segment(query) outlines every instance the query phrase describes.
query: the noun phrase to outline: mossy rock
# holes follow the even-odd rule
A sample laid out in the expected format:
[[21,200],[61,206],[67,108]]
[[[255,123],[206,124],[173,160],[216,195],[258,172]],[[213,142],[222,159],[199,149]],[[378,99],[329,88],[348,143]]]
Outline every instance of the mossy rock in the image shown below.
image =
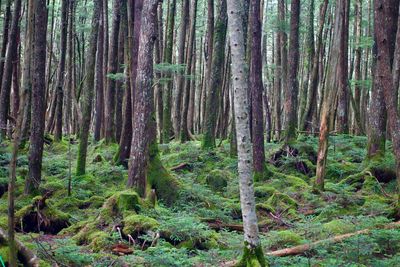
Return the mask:
[[135,191],[131,190],[128,190],[117,193],[116,198],[116,202],[118,209],[121,213],[132,211],[139,212],[140,210],[140,198],[138,194]]
[[227,186],[229,181],[230,180],[232,175],[229,171],[223,170],[213,170],[205,177],[205,181],[208,186],[214,191],[220,192],[224,190]]
[[51,191],[52,192],[61,190],[66,189],[66,185],[60,180],[56,181],[50,181],[46,183],[41,184],[40,188],[40,192],[47,192]]
[[355,226],[351,223],[348,221],[343,220],[339,219],[336,219],[322,225],[323,232],[329,235],[336,235],[343,234],[347,233],[352,232],[355,230]]
[[301,190],[305,190],[310,188],[310,185],[305,181],[303,179],[296,176],[283,174],[284,173],[274,172],[274,178],[275,178],[270,185],[271,186],[277,189],[285,190],[289,187],[292,187],[295,191]]
[[123,229],[124,234],[128,235],[129,234],[146,232],[147,231],[156,229],[159,225],[158,221],[152,218],[147,216],[134,214],[135,215],[130,215],[124,218],[123,221],[124,226]]
[[282,231],[274,231],[269,234],[269,239],[271,243],[271,247],[274,248],[278,248],[295,246],[304,243],[304,239],[298,234],[290,230],[284,230]]

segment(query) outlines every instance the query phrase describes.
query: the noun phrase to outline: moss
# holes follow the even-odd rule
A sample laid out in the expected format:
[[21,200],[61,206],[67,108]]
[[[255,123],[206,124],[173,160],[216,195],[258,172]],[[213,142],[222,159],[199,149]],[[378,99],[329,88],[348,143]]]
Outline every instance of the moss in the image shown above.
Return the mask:
[[136,233],[145,232],[149,230],[153,230],[157,228],[160,224],[155,219],[142,215],[131,215],[124,218],[123,222],[124,226],[123,230],[124,234],[131,234]]
[[262,172],[254,172],[253,177],[255,182],[261,182],[266,181],[272,178],[273,176],[273,172],[268,169],[266,165],[264,165],[264,168]]
[[266,201],[266,204],[274,208],[275,211],[277,209],[286,210],[290,208],[296,208],[297,206],[297,201],[287,195],[279,192],[274,192],[272,196]]
[[116,198],[116,202],[118,209],[121,213],[123,213],[127,211],[132,211],[139,212],[140,210],[140,198],[138,194],[135,191],[131,190],[128,190],[117,193]]
[[274,172],[274,177],[276,178],[270,185],[278,189],[286,189],[287,187],[291,187],[296,190],[309,189],[310,187],[307,182],[300,178],[292,175],[287,175],[282,173],[276,172]]
[[220,192],[226,188],[231,177],[231,173],[229,171],[223,170],[213,170],[206,176],[205,180],[207,185],[214,191],[216,191]]
[[105,232],[101,231],[97,231],[92,233],[88,236],[88,241],[89,239],[90,243],[89,245],[94,252],[99,252],[99,251],[107,249],[111,244],[110,235]]
[[[175,202],[178,196],[179,183],[176,178],[171,175],[164,167],[159,157],[158,152],[157,153],[153,151],[149,154],[151,154],[147,175],[147,180],[149,189],[155,189],[157,197],[162,200],[168,205],[170,205]],[[158,145],[153,144],[154,147]]]
[[347,221],[339,219],[336,219],[322,225],[323,231],[330,235],[334,235],[343,234],[351,232],[353,232],[355,229],[354,225]]
[[9,250],[8,246],[1,246],[0,244],[0,255],[4,262],[4,263],[8,263],[9,257]]
[[281,231],[275,231],[270,233],[269,239],[273,248],[289,247],[299,245],[303,243],[304,241],[302,237],[298,234],[290,230],[285,230]]
[[237,265],[235,266],[240,267],[264,267],[268,266],[268,265],[265,259],[263,251],[261,245],[258,246],[254,248],[249,246],[247,242],[245,242],[244,247],[244,251],[241,259]]
[[264,198],[272,196],[276,191],[277,190],[273,187],[265,185],[261,185],[263,186],[258,186],[254,188],[255,192],[255,196],[259,198]]

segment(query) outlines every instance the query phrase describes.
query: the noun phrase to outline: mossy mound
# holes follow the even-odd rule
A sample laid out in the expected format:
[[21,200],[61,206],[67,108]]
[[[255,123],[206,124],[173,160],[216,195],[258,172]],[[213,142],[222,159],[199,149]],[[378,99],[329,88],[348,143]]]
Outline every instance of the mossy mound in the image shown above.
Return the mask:
[[305,240],[298,234],[290,230],[285,230],[281,231],[273,231],[268,234],[269,245],[270,249],[276,249],[289,247],[299,245],[305,242]]
[[277,191],[275,191],[265,202],[256,204],[256,208],[260,211],[275,212],[286,212],[292,214],[296,214],[293,212],[297,207],[297,203],[294,199],[283,193],[281,193]]
[[255,193],[255,197],[260,198],[268,198],[272,196],[276,191],[277,190],[273,187],[266,185],[262,185],[260,186],[256,186],[254,189]]
[[7,264],[9,259],[9,250],[8,246],[0,245],[0,256],[5,264]]
[[214,191],[220,192],[224,190],[227,186],[229,181],[230,180],[232,175],[229,171],[225,170],[213,170],[205,177],[205,181],[208,186]]
[[328,235],[336,235],[343,234],[347,233],[352,232],[355,230],[355,227],[351,222],[339,219],[336,219],[322,225],[323,232],[327,234]]
[[130,215],[124,218],[123,221],[124,226],[123,229],[123,233],[126,235],[130,234],[131,235],[140,233],[156,229],[159,225],[158,221],[150,217],[149,217],[142,215],[138,215],[134,214],[136,215]]

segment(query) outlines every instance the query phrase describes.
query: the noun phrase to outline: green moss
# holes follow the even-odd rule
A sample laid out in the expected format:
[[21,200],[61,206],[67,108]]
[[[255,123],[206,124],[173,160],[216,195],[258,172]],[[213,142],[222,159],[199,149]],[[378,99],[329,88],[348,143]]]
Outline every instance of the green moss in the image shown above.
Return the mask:
[[[147,174],[147,180],[149,189],[155,189],[157,197],[163,201],[168,205],[170,205],[175,202],[178,196],[179,183],[176,178],[171,175],[164,167],[159,157],[158,152],[150,152],[151,155]],[[153,146],[155,147],[158,145],[154,144]]]
[[266,185],[261,185],[263,186],[258,186],[254,188],[255,192],[255,196],[259,198],[264,198],[272,196],[276,191],[277,190],[273,187]]
[[270,232],[269,236],[270,244],[271,242],[271,247],[275,248],[288,247],[299,245],[303,243],[304,241],[302,237],[298,234],[290,230],[284,230],[282,231],[276,231]]
[[124,226],[123,231],[126,235],[129,234],[144,232],[149,231],[147,230],[152,230],[156,229],[159,225],[159,223],[155,219],[142,215],[138,215],[134,214],[136,215],[131,215],[124,218],[123,222]]
[[253,177],[255,182],[261,182],[266,181],[272,178],[273,176],[273,172],[268,169],[266,165],[264,165],[264,168],[262,172],[254,172]]
[[274,210],[278,209],[282,210],[286,210],[290,208],[296,208],[297,206],[297,201],[287,195],[279,192],[274,192],[272,196],[267,200],[265,204],[269,206],[274,208]]
[[88,241],[89,239],[90,243],[89,245],[94,252],[98,252],[102,250],[104,250],[111,245],[111,240],[110,235],[105,232],[101,231],[94,231],[96,232],[92,232],[88,237]]
[[323,231],[327,233],[329,235],[334,235],[343,234],[351,232],[353,232],[355,229],[354,225],[347,221],[339,219],[336,219],[322,225]]
[[8,218],[6,217],[0,217],[0,227],[4,229],[7,228],[8,224]]
[[237,265],[235,266],[240,267],[264,267],[268,266],[268,265],[265,259],[263,251],[261,246],[258,246],[254,248],[250,247],[245,241],[244,247],[244,251],[241,259]]
[[117,193],[116,198],[116,202],[118,209],[121,213],[123,213],[127,211],[132,211],[139,212],[140,210],[140,198],[138,194],[135,191],[131,190],[128,190]]
[[219,192],[223,190],[227,187],[228,183],[228,182],[231,178],[231,174],[229,171],[223,170],[213,170],[207,175],[205,179],[206,183],[213,191],[217,191]]
[[0,255],[4,262],[4,263],[8,263],[9,257],[9,250],[8,246],[1,246],[0,244]]

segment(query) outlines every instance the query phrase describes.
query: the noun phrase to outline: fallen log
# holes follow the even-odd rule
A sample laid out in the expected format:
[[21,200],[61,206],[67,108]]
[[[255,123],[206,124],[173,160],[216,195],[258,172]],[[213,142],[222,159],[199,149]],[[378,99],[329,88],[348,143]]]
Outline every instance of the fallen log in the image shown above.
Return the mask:
[[182,163],[176,166],[170,168],[172,169],[169,170],[174,171],[187,170],[191,170],[192,168],[192,166],[188,163]]
[[[371,233],[370,232],[375,229],[364,229],[351,233],[335,236],[331,238],[326,239],[317,241],[307,244],[299,245],[294,247],[282,249],[274,251],[268,252],[265,254],[268,256],[282,257],[287,256],[292,256],[302,254],[322,244],[327,243],[337,243],[354,236],[359,235]],[[392,229],[400,227],[400,220],[389,224],[382,227],[384,229]],[[239,262],[236,260],[232,261],[221,263],[220,267],[231,267],[235,266]]]
[[[24,263],[24,266],[33,267],[39,267],[39,258],[21,242],[15,239],[15,243],[18,251],[18,254],[22,259]],[[5,230],[1,228],[0,229],[0,243],[7,243],[8,241],[8,235],[7,235]]]

